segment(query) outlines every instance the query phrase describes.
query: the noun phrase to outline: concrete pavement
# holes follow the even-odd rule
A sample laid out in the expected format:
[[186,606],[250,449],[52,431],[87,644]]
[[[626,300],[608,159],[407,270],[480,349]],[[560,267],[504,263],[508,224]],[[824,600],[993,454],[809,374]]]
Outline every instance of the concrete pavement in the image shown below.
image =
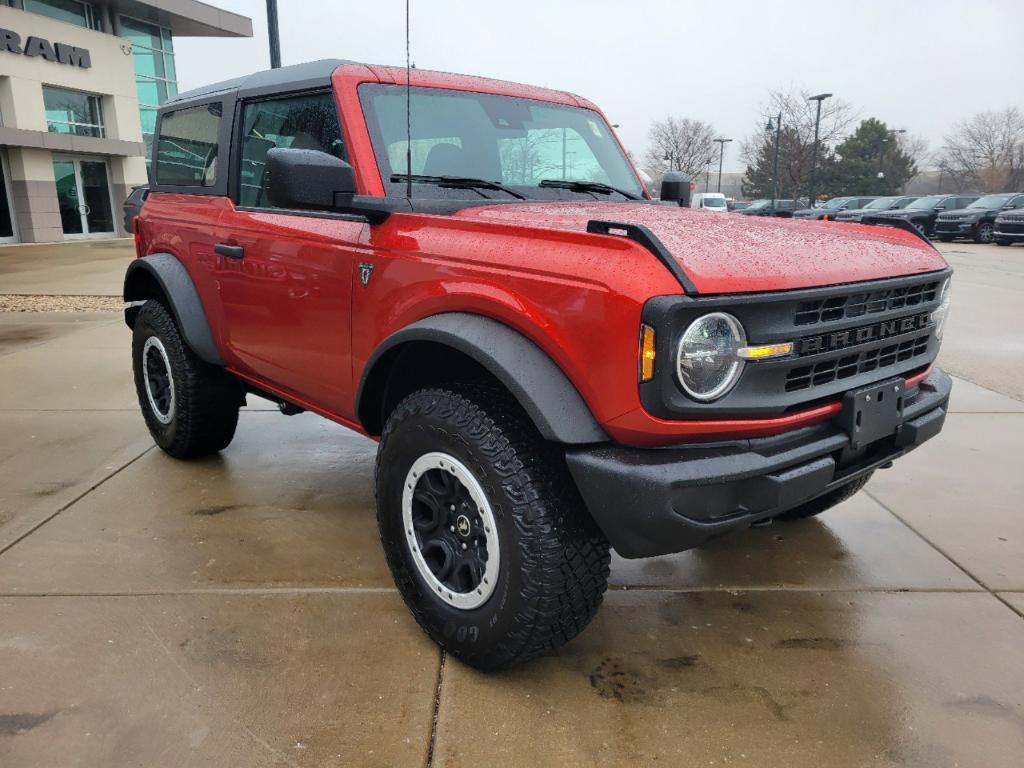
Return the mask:
[[[394,590],[376,538],[372,492],[373,443],[308,414],[286,418],[256,399],[242,415],[236,440],[218,458],[179,463],[153,449],[135,402],[129,367],[129,333],[116,313],[0,313],[0,766],[438,766],[489,765],[1018,766],[1024,745],[1024,482],[1015,437],[1023,428],[1024,357],[1011,322],[1024,296],[1024,250],[950,244],[958,273],[943,364],[981,385],[959,379],[945,433],[873,480],[860,495],[818,519],[746,531],[690,553],[641,561],[613,560],[611,589],[595,624],[559,653],[507,673],[486,676],[445,657],[421,634]],[[110,293],[108,277],[87,292]]]

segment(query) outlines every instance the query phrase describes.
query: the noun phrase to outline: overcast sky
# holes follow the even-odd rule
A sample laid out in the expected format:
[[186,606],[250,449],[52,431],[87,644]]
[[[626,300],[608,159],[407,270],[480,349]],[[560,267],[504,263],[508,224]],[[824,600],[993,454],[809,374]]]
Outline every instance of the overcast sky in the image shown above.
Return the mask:
[[[412,59],[419,68],[476,74],[573,91],[599,104],[619,130],[623,143],[639,157],[646,147],[650,122],[669,113],[710,121],[722,136],[740,139],[752,133],[769,89],[791,88],[833,93],[852,103],[861,117],[873,116],[925,138],[935,150],[954,122],[977,111],[1024,105],[1024,0],[856,0],[841,2],[642,0],[412,0]],[[404,0],[279,0],[283,64],[335,57],[382,64],[404,64]],[[210,0],[213,4],[254,18],[255,39],[240,40],[189,38],[175,39],[181,90],[269,67],[264,0]],[[726,170],[742,170],[736,141],[727,148]]]

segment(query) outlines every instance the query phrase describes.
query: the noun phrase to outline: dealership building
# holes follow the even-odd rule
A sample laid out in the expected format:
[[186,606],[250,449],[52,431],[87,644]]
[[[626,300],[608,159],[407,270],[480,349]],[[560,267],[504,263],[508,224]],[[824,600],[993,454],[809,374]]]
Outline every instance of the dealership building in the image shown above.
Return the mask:
[[120,206],[132,187],[146,183],[148,155],[158,106],[177,93],[174,39],[178,37],[252,37],[251,19],[193,0],[0,0],[0,244],[51,242],[73,239],[124,236]]

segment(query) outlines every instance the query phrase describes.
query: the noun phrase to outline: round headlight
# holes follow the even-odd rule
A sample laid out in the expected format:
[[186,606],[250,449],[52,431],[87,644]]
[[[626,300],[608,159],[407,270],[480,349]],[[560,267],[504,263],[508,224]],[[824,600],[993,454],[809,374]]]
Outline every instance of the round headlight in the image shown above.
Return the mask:
[[951,278],[947,278],[941,289],[939,305],[931,314],[931,319],[935,326],[935,334],[936,338],[941,339],[944,331],[944,326],[949,314],[951,298],[950,294],[951,288]]
[[689,324],[680,341],[677,356],[677,373],[680,383],[687,394],[698,401],[707,402],[720,398],[734,387],[742,371],[745,362],[738,356],[738,350],[746,345],[745,333],[737,318],[725,313],[715,312],[703,316]]

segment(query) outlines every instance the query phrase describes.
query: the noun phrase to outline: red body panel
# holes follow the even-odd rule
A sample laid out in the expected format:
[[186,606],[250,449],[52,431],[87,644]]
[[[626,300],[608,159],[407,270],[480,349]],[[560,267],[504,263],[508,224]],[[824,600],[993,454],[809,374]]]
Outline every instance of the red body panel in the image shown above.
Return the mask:
[[[562,368],[612,439],[637,446],[663,445],[698,439],[772,434],[830,418],[839,405],[830,404],[775,419],[705,422],[668,421],[650,416],[640,405],[637,378],[637,340],[642,306],[652,296],[681,293],[680,285],[652,254],[632,240],[585,232],[588,219],[647,224],[679,262],[702,294],[779,290],[860,281],[941,269],[946,265],[936,251],[907,233],[863,227],[709,215],[700,211],[633,203],[529,203],[468,208],[453,216],[398,213],[375,225],[336,218],[238,211],[228,198],[151,193],[140,215],[141,255],[165,251],[180,258],[195,282],[227,367],[257,385],[356,429],[354,395],[367,361],[383,339],[414,321],[442,312],[472,312],[501,321],[531,339]],[[335,70],[333,81],[349,156],[362,194],[384,194],[357,93],[360,82],[404,82],[406,71],[347,64]],[[494,92],[594,108],[590,103],[566,93],[475,78],[412,70],[412,85]],[[243,261],[233,261],[212,252],[216,241],[244,246]],[[374,266],[373,277],[364,287],[357,278],[360,261]]]

